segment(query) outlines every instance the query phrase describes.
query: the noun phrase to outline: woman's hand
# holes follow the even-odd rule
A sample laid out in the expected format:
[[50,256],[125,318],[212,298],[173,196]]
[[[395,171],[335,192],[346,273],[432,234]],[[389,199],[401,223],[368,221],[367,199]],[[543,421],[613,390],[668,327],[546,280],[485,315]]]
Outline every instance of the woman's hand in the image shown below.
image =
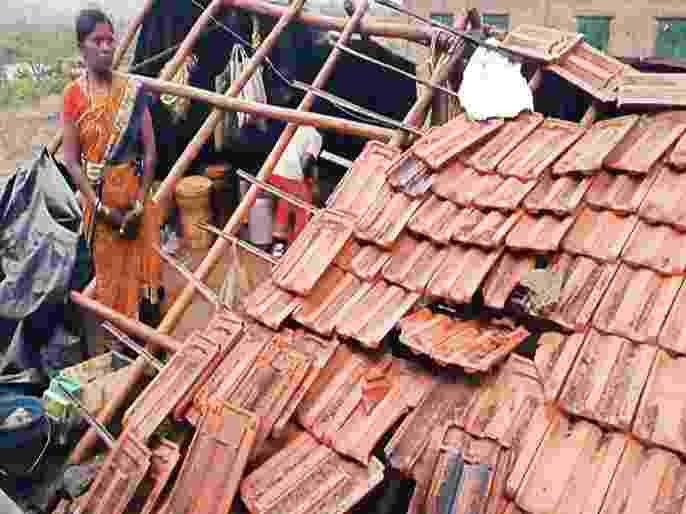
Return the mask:
[[143,213],[143,202],[137,199],[132,207],[125,214],[120,227],[120,236],[126,239],[135,239],[137,235]]
[[97,216],[103,220],[111,226],[116,229],[120,229],[124,221],[125,215],[123,210],[109,207],[101,203],[97,203],[96,212]]

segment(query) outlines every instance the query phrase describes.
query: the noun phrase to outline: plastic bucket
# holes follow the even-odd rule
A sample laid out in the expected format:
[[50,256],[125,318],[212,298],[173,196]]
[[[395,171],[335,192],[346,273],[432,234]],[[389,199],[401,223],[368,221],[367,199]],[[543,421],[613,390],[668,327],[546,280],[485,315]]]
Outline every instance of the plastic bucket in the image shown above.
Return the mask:
[[177,184],[175,191],[175,200],[180,212],[181,224],[183,237],[190,247],[196,249],[207,249],[211,246],[213,238],[211,234],[197,227],[196,224],[201,222],[209,223],[211,218],[210,205],[210,193],[212,189],[212,180],[202,176],[191,176],[183,179]]
[[[273,243],[273,207],[274,199],[272,194],[262,190],[258,190],[257,197],[248,214],[248,226],[247,237],[252,244],[262,247],[267,247]],[[248,182],[242,180],[240,185],[241,189],[241,196],[245,195],[250,185]]]
[[17,409],[22,408],[30,412],[31,420],[23,424],[11,427],[0,427],[0,469],[9,476],[24,477],[35,475],[41,461],[47,450],[51,440],[51,423],[45,413],[41,400],[30,396],[8,396],[0,398],[0,424]]

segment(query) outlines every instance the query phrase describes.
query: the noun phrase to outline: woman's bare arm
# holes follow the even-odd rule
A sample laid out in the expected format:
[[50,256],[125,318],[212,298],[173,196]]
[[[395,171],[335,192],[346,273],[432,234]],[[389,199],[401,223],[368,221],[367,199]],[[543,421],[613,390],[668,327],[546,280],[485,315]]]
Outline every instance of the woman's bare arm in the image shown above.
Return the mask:
[[144,202],[153,181],[157,159],[157,154],[155,137],[151,114],[147,106],[143,114],[142,129],[142,139],[144,156],[143,165],[143,174],[141,186],[137,199]]
[[73,122],[65,120],[63,126],[63,146],[65,166],[77,187],[86,200],[94,208],[97,202],[97,196],[95,191],[82,170],[81,159],[81,152],[78,128]]

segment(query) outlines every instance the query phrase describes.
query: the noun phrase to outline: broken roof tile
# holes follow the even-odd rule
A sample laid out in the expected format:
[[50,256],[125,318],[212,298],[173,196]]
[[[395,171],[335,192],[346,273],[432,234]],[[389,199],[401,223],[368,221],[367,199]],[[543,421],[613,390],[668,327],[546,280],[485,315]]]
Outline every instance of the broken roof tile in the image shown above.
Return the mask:
[[504,122],[500,119],[496,119],[485,121],[470,121],[464,113],[456,118],[433,130],[426,136],[420,139],[411,148],[411,152],[424,161],[434,170],[439,170],[447,163],[453,159],[460,153],[476,143],[482,140],[500,128]]
[[657,448],[647,449],[633,439],[627,439],[626,446],[606,495],[600,514],[658,514],[683,512],[684,502],[684,480],[686,470],[675,454]]
[[367,293],[357,298],[354,304],[346,312],[346,316],[337,326],[336,331],[343,336],[353,338],[365,346],[371,348],[377,348],[385,336],[393,327],[416,302],[421,296],[416,293],[410,293],[399,287],[380,280],[369,289]]
[[618,173],[610,171],[604,171],[595,177],[584,199],[587,204],[598,209],[608,209],[621,214],[633,214],[637,213],[641,204],[648,193],[654,181],[658,174],[657,169],[646,176],[632,175],[624,173]]
[[333,332],[336,325],[343,317],[352,300],[363,285],[361,281],[353,275],[345,272],[336,267],[332,266],[319,281],[310,295],[302,300],[301,304],[292,316],[297,322],[319,334],[329,337]]
[[617,97],[617,88],[620,82],[620,75],[630,68],[621,62],[596,49],[586,42],[581,42],[557,62],[549,65],[545,68],[554,72],[588,93],[598,100],[604,102],[614,101]]
[[686,325],[683,320],[686,319],[686,288],[682,285],[658,338],[658,346],[679,354],[686,355]]
[[424,163],[409,150],[396,158],[390,166],[386,173],[390,184],[394,188],[412,197],[420,197],[430,190],[433,180],[433,173],[426,163]]
[[507,237],[506,242],[507,246],[516,250],[524,250],[538,252],[553,252],[557,250],[561,241],[574,222],[574,217],[570,216],[559,218],[555,216],[545,214],[536,216],[529,214],[525,214],[510,232]]
[[335,259],[334,263],[342,269],[353,274],[362,280],[373,281],[379,277],[384,264],[390,259],[391,252],[373,244],[361,244],[355,239],[350,239]]
[[345,458],[318,442],[307,433],[303,433],[245,478],[241,486],[241,496],[251,512],[258,514],[307,514],[319,512],[326,512],[330,514],[343,514],[351,509],[383,480],[383,465],[374,457],[367,467]]
[[664,276],[644,268],[636,269],[623,263],[616,274],[595,315],[593,323],[595,327],[605,332],[622,336],[640,343],[656,343],[658,334],[684,278],[672,276]]
[[633,433],[641,440],[676,451],[682,454],[686,454],[686,434],[683,429],[686,410],[686,397],[682,393],[686,387],[686,358],[680,356],[672,357],[665,351],[659,350],[653,366],[650,372],[634,423]]
[[585,340],[578,358],[572,368],[558,401],[561,408],[571,414],[595,421],[604,426],[608,426],[627,432],[631,430],[631,425],[638,407],[640,397],[647,380],[657,351],[656,347],[648,345],[638,345],[618,336],[604,335],[595,330],[590,330]]
[[327,206],[350,214],[354,216],[359,216],[369,208],[386,181],[385,171],[400,151],[394,147],[373,141],[367,144],[350,169],[345,175],[327,201]]
[[669,163],[673,166],[680,170],[686,169],[686,134],[684,134],[677,143],[674,149],[671,153],[669,157]]
[[525,274],[534,269],[536,265],[536,257],[527,253],[509,252],[505,252],[498,263],[490,272],[484,284],[483,289],[484,302],[487,306],[499,309],[503,309],[509,296]]
[[589,173],[601,170],[604,160],[638,122],[640,117],[636,115],[630,115],[596,122],[558,161],[553,168],[553,175],[561,175],[576,172]]
[[329,210],[321,210],[310,220],[303,231],[274,268],[272,272],[272,277],[276,284],[285,289],[300,295],[308,295],[319,280],[352,235],[353,230],[351,221],[348,217]]
[[452,223],[459,209],[453,202],[441,199],[432,193],[427,199],[418,209],[408,224],[408,229],[413,232],[424,236],[439,244],[449,244],[452,234]]
[[548,118],[499,164],[497,168],[497,173],[502,175],[515,177],[527,181],[538,178],[556,159],[584,134],[585,129],[575,123]]
[[562,286],[559,299],[551,311],[547,313],[545,317],[570,330],[583,331],[588,326],[597,307],[609,286],[617,270],[618,264],[604,264],[583,256],[574,256],[567,254],[560,254],[556,259],[551,267],[551,272],[562,274]]
[[677,139],[686,131],[686,114],[678,111],[670,111],[648,116],[643,116],[632,128],[625,137],[604,160],[604,165],[609,168],[640,174],[647,174],[651,168]]
[[481,148],[466,160],[465,164],[482,173],[494,173],[499,163],[545,120],[540,113],[522,112],[515,118],[506,122],[496,135]]
[[534,189],[525,198],[523,204],[525,209],[531,212],[549,212],[560,216],[572,213],[578,206],[592,182],[590,178],[579,178],[570,176],[566,176],[558,178],[553,177],[550,173],[545,173]]
[[427,287],[427,291],[430,296],[451,300],[457,303],[469,303],[483,280],[502,252],[502,249],[488,251],[475,247],[454,244],[450,247],[448,256],[436,272]]
[[439,247],[428,241],[418,241],[408,235],[400,239],[394,248],[390,259],[385,265],[382,273],[384,278],[388,281],[399,285],[410,291],[423,293],[432,276],[448,255],[448,249]]
[[680,173],[665,165],[660,165],[657,176],[638,212],[641,218],[654,223],[663,223],[671,225],[680,230],[686,230],[686,173]]
[[[572,422],[561,415],[547,433],[525,476],[516,498],[517,505],[530,514],[545,514],[553,512],[561,514],[579,514],[599,511],[628,440],[626,436],[616,433],[605,436],[600,428],[586,421]],[[551,473],[550,462],[555,462],[555,471]]]
[[383,187],[373,204],[358,220],[355,229],[356,236],[361,240],[374,243],[389,250],[396,241],[407,224],[422,203],[422,199],[414,199],[402,193],[395,193],[388,187]]
[[474,321],[457,321],[444,314],[430,314],[429,320],[419,323],[412,322],[416,317],[423,314],[424,309],[416,313],[409,316],[410,320],[403,323],[404,319],[399,323],[401,330],[399,337],[399,341],[416,353],[431,355],[434,349],[447,339],[458,333],[469,330],[471,335],[478,336],[478,331],[479,323]]
[[473,169],[465,167],[462,163],[456,161],[437,175],[431,190],[440,197],[451,201],[461,207],[477,206],[487,208],[510,210],[517,208],[521,201],[535,185],[534,181],[523,182],[515,178],[506,178],[493,174],[482,174]]
[[453,240],[461,243],[472,244],[486,248],[495,248],[500,246],[509,232],[519,220],[523,214],[522,212],[516,212],[509,215],[504,214],[499,211],[493,211],[487,212],[472,208],[463,208],[457,214],[452,221]]
[[293,294],[278,287],[271,278],[268,278],[243,300],[243,306],[248,315],[264,324],[272,329],[277,330],[286,318],[296,310],[301,305],[301,298]]
[[631,73],[624,76],[619,86],[618,97],[618,105],[647,105],[673,107],[686,107],[686,74],[662,73]]
[[577,332],[567,336],[557,332],[545,332],[539,339],[537,349],[534,360],[537,368],[538,375],[542,383],[545,402],[555,402],[558,397],[577,358],[586,337],[586,333]]
[[582,34],[561,31],[557,29],[534,25],[525,24],[518,26],[509,32],[503,42],[499,45],[526,56],[547,62],[558,60],[574,48],[582,39]]
[[635,227],[638,221],[637,216],[623,216],[610,211],[603,210],[599,211],[591,208],[584,208],[576,219],[573,226],[569,231],[562,244],[563,250],[574,254],[583,255],[607,262],[616,261]]
[[150,484],[149,493],[146,498],[140,514],[149,514],[156,512],[157,502],[159,498],[176,467],[181,457],[179,446],[168,439],[161,437],[159,441],[152,450],[148,479]]
[[[258,419],[254,414],[235,407],[226,402],[211,406],[198,427],[169,498],[165,505],[165,512],[206,512],[210,514],[221,514],[230,510],[250,455],[255,444]],[[203,473],[198,470],[212,470]]]
[[686,272],[686,254],[680,250],[686,243],[686,233],[680,232],[666,225],[652,225],[640,220],[637,226],[622,253],[622,260],[630,264],[649,268],[661,273],[674,275]]

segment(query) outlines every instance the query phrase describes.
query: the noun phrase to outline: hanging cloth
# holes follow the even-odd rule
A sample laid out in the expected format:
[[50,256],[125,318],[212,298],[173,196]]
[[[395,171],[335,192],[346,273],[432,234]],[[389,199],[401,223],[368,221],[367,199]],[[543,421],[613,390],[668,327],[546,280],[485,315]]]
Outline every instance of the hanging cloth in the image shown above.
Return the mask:
[[[186,119],[190,108],[191,99],[168,94],[164,94],[160,96],[161,102],[170,110],[173,123],[177,124]],[[184,61],[184,62],[171,80],[174,83],[182,85],[189,85],[190,81],[190,76],[194,68],[197,66],[198,60],[196,56],[191,54]]]

